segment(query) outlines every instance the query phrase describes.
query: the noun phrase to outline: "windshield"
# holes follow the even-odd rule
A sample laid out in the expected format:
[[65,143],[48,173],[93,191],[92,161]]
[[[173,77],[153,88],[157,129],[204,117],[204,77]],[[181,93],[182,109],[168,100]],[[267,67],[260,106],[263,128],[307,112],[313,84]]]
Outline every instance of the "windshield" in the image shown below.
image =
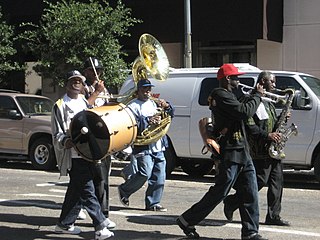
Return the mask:
[[50,99],[35,97],[16,97],[16,98],[24,113],[24,114],[29,115],[50,115],[53,105],[53,101],[50,100]]
[[302,75],[299,76],[304,80],[304,81],[312,90],[320,99],[320,80],[314,77]]

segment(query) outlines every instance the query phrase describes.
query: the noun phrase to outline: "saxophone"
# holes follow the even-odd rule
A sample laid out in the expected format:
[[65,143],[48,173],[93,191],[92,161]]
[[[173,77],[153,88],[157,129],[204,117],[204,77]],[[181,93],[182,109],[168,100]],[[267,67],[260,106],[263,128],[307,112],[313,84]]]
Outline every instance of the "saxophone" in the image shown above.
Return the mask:
[[290,109],[294,95],[295,90],[291,89],[285,89],[284,91],[288,97],[285,106],[282,111],[280,115],[279,119],[276,125],[276,129],[275,132],[280,133],[281,133],[281,137],[280,141],[276,142],[272,141],[269,147],[269,155],[271,158],[280,160],[285,158],[284,148],[287,141],[290,137],[292,134],[296,135],[298,134],[297,127],[293,122],[287,129],[286,117],[290,111]]

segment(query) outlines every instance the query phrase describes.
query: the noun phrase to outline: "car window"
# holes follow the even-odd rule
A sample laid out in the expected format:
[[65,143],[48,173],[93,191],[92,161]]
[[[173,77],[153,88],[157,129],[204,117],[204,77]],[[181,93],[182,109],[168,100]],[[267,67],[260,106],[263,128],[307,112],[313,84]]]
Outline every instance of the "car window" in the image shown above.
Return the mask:
[[9,111],[12,110],[18,110],[16,104],[12,98],[8,96],[0,96],[0,118],[9,118]]
[[53,103],[50,99],[34,97],[24,97],[20,96],[16,98],[20,105],[23,111],[26,115],[50,115],[52,109]]

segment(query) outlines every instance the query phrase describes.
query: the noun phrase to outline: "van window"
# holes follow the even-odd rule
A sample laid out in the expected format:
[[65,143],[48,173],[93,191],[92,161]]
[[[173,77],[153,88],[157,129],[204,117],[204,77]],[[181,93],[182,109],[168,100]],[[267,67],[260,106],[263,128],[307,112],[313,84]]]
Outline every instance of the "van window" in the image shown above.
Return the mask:
[[304,81],[312,90],[319,98],[320,96],[320,80],[314,77],[302,75],[299,76],[304,80]]
[[[218,87],[219,87],[219,81],[216,79],[218,78],[205,78],[201,83],[199,98],[199,105],[204,106],[208,106],[208,97],[212,90]],[[254,78],[242,77],[240,78],[240,82],[244,84],[249,86],[253,86],[255,81]],[[240,87],[239,88],[239,89],[234,92],[237,97],[240,97],[243,93]],[[249,89],[245,89],[245,91],[251,90]]]
[[296,90],[300,90],[301,86],[296,79],[295,79],[291,77],[280,76],[276,76],[276,88],[283,90],[289,88],[295,89]]
[[199,98],[199,105],[204,106],[208,106],[208,97],[212,90],[218,87],[219,87],[219,81],[216,79],[218,78],[205,78],[201,83]]
[[[310,104],[309,99],[307,95],[307,93],[295,78],[291,77],[280,76],[276,76],[276,88],[279,89],[283,90],[289,88],[290,88],[301,91],[300,92],[303,97],[301,104],[303,106],[307,106],[305,105]],[[275,104],[276,109],[277,108],[283,108],[283,103],[280,101]]]

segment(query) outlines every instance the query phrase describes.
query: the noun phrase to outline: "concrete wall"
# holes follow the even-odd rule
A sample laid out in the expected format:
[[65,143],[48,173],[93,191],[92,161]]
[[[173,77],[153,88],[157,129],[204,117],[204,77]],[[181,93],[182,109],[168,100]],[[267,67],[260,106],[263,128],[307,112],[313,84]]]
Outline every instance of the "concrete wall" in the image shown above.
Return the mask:
[[257,67],[264,70],[282,70],[282,63],[283,59],[282,50],[282,43],[281,43],[265,40],[259,39],[261,40],[257,40]]
[[34,94],[38,92],[38,91],[42,89],[42,82],[41,77],[33,70],[33,66],[36,64],[33,62],[27,62],[27,69],[25,75],[25,93]]
[[320,4],[320,0],[284,0],[284,30],[283,43],[279,44],[268,41],[258,40],[257,47],[257,64],[259,68],[266,69],[277,69],[302,72],[308,73],[320,78],[320,63],[319,59],[320,55],[320,13],[319,15]]

